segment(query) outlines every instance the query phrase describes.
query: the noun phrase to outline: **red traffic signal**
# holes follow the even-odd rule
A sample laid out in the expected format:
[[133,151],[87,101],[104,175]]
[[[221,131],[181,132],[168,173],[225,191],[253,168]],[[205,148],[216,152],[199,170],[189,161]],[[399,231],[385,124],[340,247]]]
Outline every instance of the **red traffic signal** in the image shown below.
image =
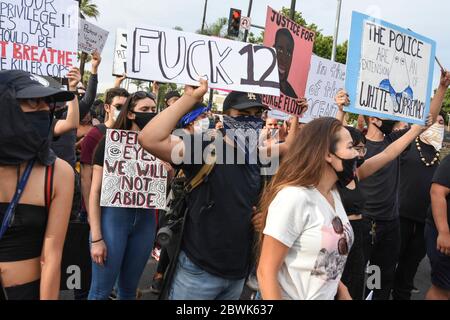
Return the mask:
[[231,8],[230,11],[228,27],[228,36],[234,37],[238,37],[239,35],[240,24],[241,18],[241,10],[237,9]]

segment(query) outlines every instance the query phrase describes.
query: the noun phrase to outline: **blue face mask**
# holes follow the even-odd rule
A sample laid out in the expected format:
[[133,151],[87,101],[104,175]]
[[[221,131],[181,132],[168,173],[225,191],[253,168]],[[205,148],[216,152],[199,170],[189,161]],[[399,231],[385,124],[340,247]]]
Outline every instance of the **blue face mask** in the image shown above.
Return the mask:
[[31,124],[38,133],[40,138],[41,137],[43,140],[47,140],[49,136],[50,127],[51,123],[50,112],[48,111],[40,111],[36,112],[27,112],[23,113],[29,124]]

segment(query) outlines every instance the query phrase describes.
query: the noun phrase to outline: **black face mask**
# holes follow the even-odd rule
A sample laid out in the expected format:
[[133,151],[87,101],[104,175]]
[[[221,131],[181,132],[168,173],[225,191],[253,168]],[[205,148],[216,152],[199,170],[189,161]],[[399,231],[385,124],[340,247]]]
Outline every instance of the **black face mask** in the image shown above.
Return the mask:
[[141,130],[158,114],[156,113],[138,112],[133,112],[135,115],[135,119],[133,120],[136,124]]
[[64,116],[67,111],[67,107],[62,107],[64,108],[55,109],[54,114],[55,118],[58,119],[62,119],[66,118]]
[[334,155],[342,161],[343,171],[336,171],[333,166],[333,168],[335,171],[338,178],[338,182],[342,187],[346,187],[349,183],[355,179],[356,175],[356,170],[358,158],[357,157],[350,159],[345,159],[338,157],[340,156]]
[[357,168],[361,167],[365,161],[365,160],[364,156],[363,158],[358,157],[356,161],[356,164]]
[[382,120],[382,125],[380,126],[375,125],[384,135],[388,135],[391,133],[392,133],[393,128],[396,122],[397,121],[389,120]]
[[24,113],[25,117],[27,120],[33,127],[38,133],[40,137],[44,140],[48,139],[51,121],[50,116],[50,112],[48,111],[40,111],[36,112],[26,112]]

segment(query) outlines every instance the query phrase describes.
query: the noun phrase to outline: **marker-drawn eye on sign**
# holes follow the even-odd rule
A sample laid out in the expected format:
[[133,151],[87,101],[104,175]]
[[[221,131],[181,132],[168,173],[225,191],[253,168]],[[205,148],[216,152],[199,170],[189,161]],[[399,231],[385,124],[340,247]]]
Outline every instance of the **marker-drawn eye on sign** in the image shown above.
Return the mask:
[[113,158],[117,158],[121,156],[122,152],[119,146],[118,146],[113,145],[109,147],[108,152],[109,156]]

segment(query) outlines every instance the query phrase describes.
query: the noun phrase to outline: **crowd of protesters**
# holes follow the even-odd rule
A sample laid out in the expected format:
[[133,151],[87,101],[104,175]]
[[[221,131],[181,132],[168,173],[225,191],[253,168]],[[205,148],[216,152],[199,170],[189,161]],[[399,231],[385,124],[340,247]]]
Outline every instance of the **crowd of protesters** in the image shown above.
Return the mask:
[[[78,67],[70,69],[67,88],[23,71],[0,71],[0,223],[0,278],[3,292],[9,300],[57,299],[66,284],[66,266],[75,263],[69,256],[77,256],[83,280],[73,294],[78,300],[136,299],[139,294],[138,285],[149,259],[155,256],[159,261],[150,289],[165,299],[238,300],[248,279],[256,279],[255,291],[260,299],[365,299],[370,290],[366,287],[366,267],[371,264],[379,267],[381,287],[373,289],[373,299],[410,299],[418,266],[426,254],[431,262],[431,286],[426,299],[450,299],[450,158],[440,157],[446,120],[440,110],[450,82],[450,72],[443,72],[432,101],[427,126],[402,124],[376,117],[359,117],[357,127],[346,124],[344,109],[350,102],[345,90],[339,91],[335,98],[339,110],[335,118],[321,118],[302,125],[296,116],[286,121],[270,118],[259,94],[232,91],[225,98],[222,114],[214,114],[202,101],[208,90],[207,80],[200,80],[199,87],[185,86],[183,91],[169,91],[164,98],[164,106],[157,106],[158,90],[130,92],[120,87],[124,77],[117,78],[115,87],[105,91],[104,101],[96,100],[100,54],[93,53],[90,78],[84,87]],[[144,149],[162,161],[167,171],[167,185],[183,176],[186,186],[195,179],[199,181],[185,196],[186,211],[176,253],[156,241],[157,230],[164,227],[166,210],[107,207],[100,206],[107,129],[131,130],[138,133],[137,140]],[[251,137],[240,135],[241,131],[256,133],[256,140]],[[299,99],[302,110],[307,108],[307,100]]]

